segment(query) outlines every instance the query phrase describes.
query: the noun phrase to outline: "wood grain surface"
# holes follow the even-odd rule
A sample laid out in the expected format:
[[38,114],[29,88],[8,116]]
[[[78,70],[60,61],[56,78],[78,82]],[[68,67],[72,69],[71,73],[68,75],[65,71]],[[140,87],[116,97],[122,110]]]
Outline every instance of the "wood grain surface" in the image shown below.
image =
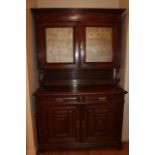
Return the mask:
[[130,143],[127,142],[123,143],[123,149],[121,151],[117,150],[87,150],[71,151],[54,151],[50,152],[40,153],[37,155],[129,155],[129,144]]

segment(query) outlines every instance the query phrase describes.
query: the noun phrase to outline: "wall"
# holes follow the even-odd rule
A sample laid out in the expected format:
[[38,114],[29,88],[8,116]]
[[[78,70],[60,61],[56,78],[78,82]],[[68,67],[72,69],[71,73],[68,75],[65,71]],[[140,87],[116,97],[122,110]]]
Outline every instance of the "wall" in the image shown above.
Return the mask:
[[[122,60],[121,65],[122,67],[120,71],[120,77],[122,80],[120,81],[120,85],[127,91],[129,91],[129,44],[128,40],[129,36],[129,30],[128,26],[129,22],[129,0],[120,0],[119,2],[119,6],[122,8],[126,8],[126,13],[122,18],[122,48],[121,46],[122,54]],[[126,94],[125,97],[124,111],[123,126],[123,134],[122,138],[124,142],[125,141],[129,140],[129,94]]]
[[102,7],[107,8],[117,8],[119,5],[119,1],[117,0],[38,0],[38,7],[43,7],[48,8],[46,7],[59,8],[104,8]]
[[[30,10],[30,9],[36,7],[37,5],[37,0],[27,0],[26,3],[27,1],[26,12],[26,38],[27,54],[27,58],[28,72],[29,78],[30,92],[30,96],[34,91],[34,89],[35,91],[38,85],[37,80],[38,78],[36,62],[36,45],[35,40],[34,36],[35,38],[34,27],[32,18],[32,14]],[[32,101],[32,98],[31,99]]]
[[129,0],[119,0],[119,7],[129,9]]
[[34,130],[33,117],[31,109],[30,91],[29,86],[29,80],[28,75],[27,73],[26,80],[26,154],[29,155],[36,155],[36,145],[34,135]]
[[27,66],[26,75],[27,73],[26,82],[26,141],[27,147],[26,145],[27,155],[36,155],[36,148],[35,133],[34,112],[31,110],[33,110],[32,106],[34,101],[33,100],[32,94],[36,89],[38,87],[37,78],[36,62],[36,58],[35,54],[36,52],[35,48],[34,33],[33,26],[32,15],[30,11],[31,8],[37,6],[37,1],[35,0],[27,0],[26,3],[26,48],[27,54],[26,52],[27,60]]

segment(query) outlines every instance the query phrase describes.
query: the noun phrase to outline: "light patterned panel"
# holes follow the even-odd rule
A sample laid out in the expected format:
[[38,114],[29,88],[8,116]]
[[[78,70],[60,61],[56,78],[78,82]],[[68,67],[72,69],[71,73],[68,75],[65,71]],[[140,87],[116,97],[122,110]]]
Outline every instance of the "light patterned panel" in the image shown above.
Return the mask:
[[86,62],[111,62],[112,60],[112,28],[108,27],[87,27],[86,30]]
[[46,34],[46,59],[47,63],[72,63],[74,61],[73,57],[73,28],[46,28],[45,32]]

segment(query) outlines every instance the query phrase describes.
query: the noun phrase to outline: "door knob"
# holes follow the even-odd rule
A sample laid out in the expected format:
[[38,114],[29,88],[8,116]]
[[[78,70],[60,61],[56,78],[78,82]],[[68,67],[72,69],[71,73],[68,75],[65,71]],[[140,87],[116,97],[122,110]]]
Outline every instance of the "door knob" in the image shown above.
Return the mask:
[[85,128],[85,121],[83,119],[82,124],[82,128]]

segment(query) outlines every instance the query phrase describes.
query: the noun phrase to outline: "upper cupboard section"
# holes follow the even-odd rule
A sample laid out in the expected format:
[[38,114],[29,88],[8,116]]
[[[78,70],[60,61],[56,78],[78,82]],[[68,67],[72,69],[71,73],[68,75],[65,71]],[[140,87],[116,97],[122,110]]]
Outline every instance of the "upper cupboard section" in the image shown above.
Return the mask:
[[120,23],[121,13],[125,10],[121,9],[31,9],[34,13],[35,17],[35,21],[37,37],[38,42],[39,64],[40,68],[59,69],[65,69],[92,68],[96,69],[107,68],[119,68],[119,63],[120,41]]

